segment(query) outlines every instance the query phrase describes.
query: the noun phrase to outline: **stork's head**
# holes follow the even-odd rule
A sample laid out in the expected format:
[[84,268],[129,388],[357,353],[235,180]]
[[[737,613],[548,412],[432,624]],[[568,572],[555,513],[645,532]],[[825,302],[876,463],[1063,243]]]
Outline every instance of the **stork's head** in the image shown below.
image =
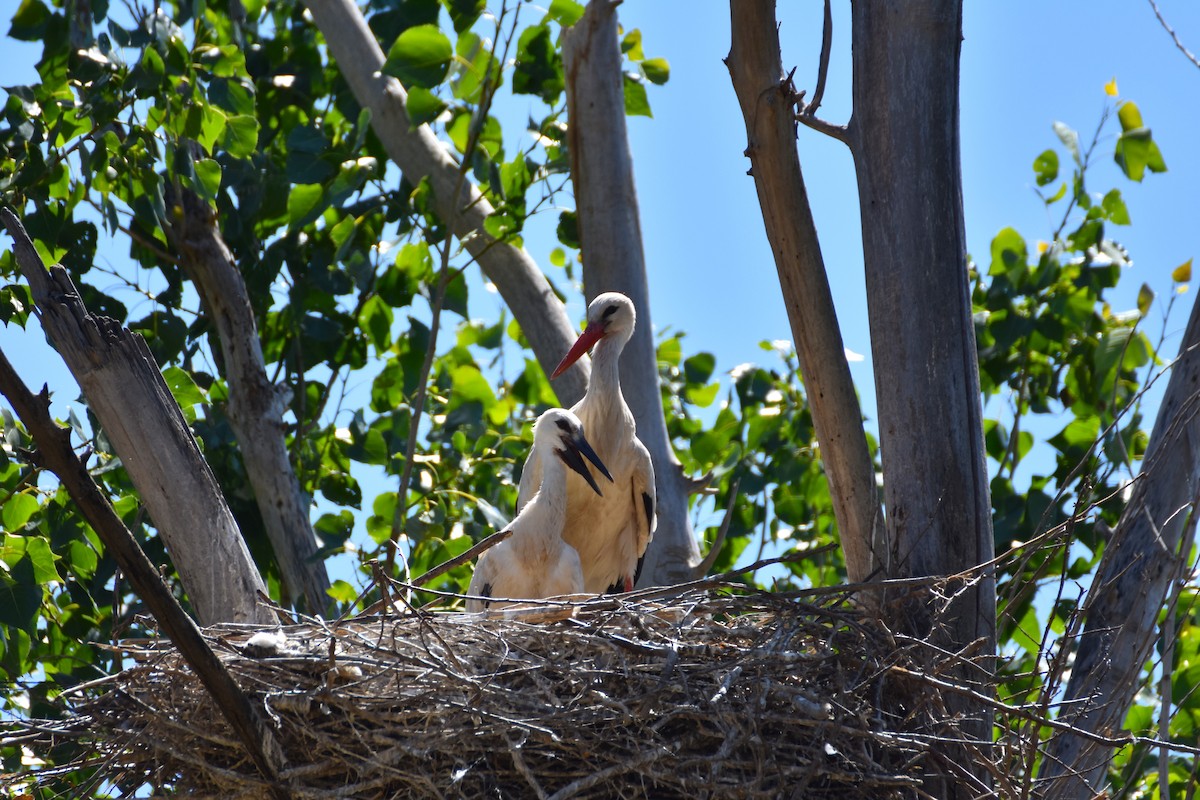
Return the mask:
[[617,292],[607,292],[597,296],[588,307],[586,328],[552,374],[551,378],[556,378],[564,372],[595,344],[602,339],[615,339],[622,348],[632,335],[636,320],[636,312],[632,301],[624,294]]
[[542,450],[550,448],[565,465],[582,476],[598,495],[602,494],[583,458],[587,459],[612,483],[613,478],[585,437],[582,424],[572,412],[560,408],[548,409],[541,415],[534,426],[534,447]]

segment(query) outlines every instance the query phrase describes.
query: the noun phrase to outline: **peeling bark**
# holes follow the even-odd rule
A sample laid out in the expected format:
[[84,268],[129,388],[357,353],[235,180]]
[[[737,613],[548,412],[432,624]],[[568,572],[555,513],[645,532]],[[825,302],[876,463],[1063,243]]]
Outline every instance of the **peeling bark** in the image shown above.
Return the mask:
[[109,318],[90,315],[64,268],[56,266],[47,271],[19,220],[6,209],[0,215],[13,239],[17,263],[30,285],[44,331],[68,366],[124,466],[165,543],[202,626],[222,622],[270,623],[274,616],[257,602],[257,593],[267,591],[218,486],[143,339]]
[[622,291],[635,303],[637,326],[620,359],[621,389],[636,420],[638,437],[650,452],[654,463],[658,521],[654,539],[647,551],[640,585],[666,585],[691,579],[700,559],[688,512],[687,481],[671,447],[666,428],[660,388],[637,199],[627,134],[616,8],[613,0],[591,0],[582,18],[562,35],[569,124],[568,137],[579,226],[585,292],[589,302],[604,291]]
[[329,578],[323,561],[315,557],[319,549],[309,518],[309,501],[300,489],[287,452],[282,417],[288,406],[284,388],[273,386],[267,375],[253,312],[245,284],[216,225],[214,211],[192,193],[186,191],[177,198],[179,210],[168,233],[181,256],[181,263],[198,291],[206,313],[216,329],[224,358],[224,370],[230,393],[228,411],[239,445],[239,450],[280,569],[283,582],[295,605],[303,598],[305,611],[319,616],[330,606]]
[[746,124],[748,144],[745,154],[750,158],[753,176],[786,307],[833,504],[850,582],[859,584],[880,576],[886,549],[884,520],[858,398],[853,385],[796,147],[795,89],[782,67],[774,0],[735,0],[731,3],[732,47],[726,62]]

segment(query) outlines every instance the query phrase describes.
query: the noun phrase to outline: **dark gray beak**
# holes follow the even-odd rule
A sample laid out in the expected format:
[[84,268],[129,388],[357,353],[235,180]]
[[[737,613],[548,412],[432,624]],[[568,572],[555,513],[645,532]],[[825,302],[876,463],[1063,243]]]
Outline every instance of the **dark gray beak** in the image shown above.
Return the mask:
[[567,466],[581,475],[598,495],[603,496],[600,489],[583,459],[586,457],[611,483],[614,479],[581,432],[578,436],[566,436],[562,438],[564,449],[555,451]]

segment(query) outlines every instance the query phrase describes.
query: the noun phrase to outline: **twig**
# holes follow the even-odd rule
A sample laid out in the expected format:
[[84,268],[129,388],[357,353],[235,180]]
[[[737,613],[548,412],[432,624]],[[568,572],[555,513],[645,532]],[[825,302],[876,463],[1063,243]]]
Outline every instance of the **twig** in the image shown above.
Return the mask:
[[825,0],[824,5],[823,35],[820,56],[817,82],[812,101],[804,107],[803,112],[809,115],[813,115],[819,107],[823,98],[826,84],[831,51],[832,37],[832,23],[831,0]]
[[727,509],[713,544],[704,559],[694,568],[692,573],[694,578],[704,578],[719,556],[725,542],[735,509],[740,479],[735,479],[732,484]]
[[1186,48],[1174,30],[1167,22],[1163,16],[1155,0],[1148,0],[1158,20],[1164,29],[1171,37],[1175,45],[1192,64],[1200,68],[1200,59]]
[[[482,540],[461,554],[450,559],[411,580],[404,583],[407,588],[417,588],[423,586],[454,568],[474,558],[512,535],[512,529],[505,529],[491,535]],[[378,613],[392,605],[386,596],[386,591],[381,585],[381,591],[385,592],[384,598],[372,604],[356,616],[362,616]],[[391,578],[385,574],[383,577]]]

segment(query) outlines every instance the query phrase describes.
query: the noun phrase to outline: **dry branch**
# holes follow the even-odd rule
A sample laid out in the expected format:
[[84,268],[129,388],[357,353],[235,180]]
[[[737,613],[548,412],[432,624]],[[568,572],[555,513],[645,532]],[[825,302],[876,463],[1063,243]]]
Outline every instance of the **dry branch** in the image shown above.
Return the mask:
[[581,19],[563,34],[562,46],[568,110],[568,147],[572,164],[571,174],[577,209],[585,291],[589,302],[604,291],[620,291],[630,297],[636,307],[637,325],[622,354],[619,366],[622,392],[634,416],[638,437],[650,452],[655,469],[657,529],[646,555],[640,583],[644,585],[666,585],[690,578],[700,556],[691,524],[688,503],[689,480],[684,476],[668,437],[662,404],[637,197],[627,133],[616,3],[611,0],[590,0]]
[[773,0],[735,0],[732,4],[732,48],[726,61],[746,124],[749,157],[765,225],[772,248],[832,499],[850,581],[864,582],[885,572],[887,551],[883,515],[860,408],[847,360],[797,151],[793,108],[795,89],[782,67]]
[[290,795],[276,783],[277,774],[287,765],[271,730],[267,727],[171,592],[132,534],[124,525],[72,449],[69,429],[58,427],[50,417],[48,391],[35,398],[16,374],[4,354],[0,351],[0,388],[37,443],[38,463],[56,474],[135,590],[151,611],[161,628],[179,650],[180,656],[194,671],[200,683],[250,757],[257,776],[264,782],[264,791],[279,799]]
[[144,340],[109,318],[90,315],[66,271],[59,265],[46,269],[18,218],[5,208],[0,216],[13,239],[17,263],[30,285],[42,328],[70,369],[123,464],[164,541],[202,624],[224,621],[269,623],[272,613],[256,604],[257,592],[266,590],[226,502]]
[[168,216],[173,222],[167,232],[180,254],[179,261],[195,285],[207,315],[215,327],[220,342],[230,394],[228,412],[253,491],[285,585],[294,604],[303,599],[307,612],[321,615],[331,602],[327,592],[330,584],[323,560],[317,558],[318,544],[310,522],[309,506],[290,463],[284,437],[283,415],[287,408],[286,388],[273,386],[267,375],[251,304],[244,282],[217,226],[214,210],[192,192],[184,190],[176,198],[178,214]]
[[[1149,441],[1140,474],[1092,584],[1084,610],[1086,621],[1065,695],[1068,701],[1076,700],[1061,717],[1084,732],[1098,733],[1120,729],[1141,682],[1141,672],[1156,639],[1158,615],[1171,592],[1170,582],[1179,574],[1179,560],[1190,557],[1178,550],[1190,507],[1200,495],[1200,303],[1195,303]],[[1085,736],[1064,731],[1052,738],[1041,774],[1044,797],[1089,798],[1102,789],[1112,752],[1096,748]]]
[[[917,798],[925,771],[937,764],[940,742],[961,736],[956,721],[939,717],[937,681],[946,681],[946,668],[920,643],[901,643],[842,604],[817,605],[766,595],[733,598],[691,591],[667,605],[612,596],[578,606],[572,619],[549,625],[463,614],[415,614],[286,627],[283,639],[270,648],[250,647],[251,628],[221,625],[206,634],[233,674],[266,705],[292,767],[284,772],[298,798],[473,797],[693,797]],[[260,797],[265,782],[228,750],[228,731],[168,644],[150,640],[123,643],[135,667],[71,696],[75,713],[64,721],[32,723],[18,735],[35,754],[52,741],[88,744],[80,758],[102,758],[101,774],[195,796]],[[928,703],[893,713],[878,707],[879,698],[931,679]]]

